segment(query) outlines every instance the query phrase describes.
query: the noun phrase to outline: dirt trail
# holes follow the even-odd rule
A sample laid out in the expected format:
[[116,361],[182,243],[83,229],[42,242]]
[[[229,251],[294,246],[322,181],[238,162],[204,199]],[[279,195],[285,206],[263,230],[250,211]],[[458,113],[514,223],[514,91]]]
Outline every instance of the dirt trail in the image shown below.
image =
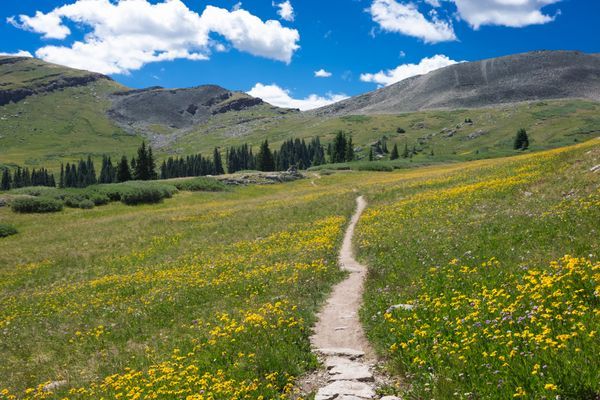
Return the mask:
[[346,231],[339,257],[340,268],[351,273],[349,276],[335,287],[325,306],[320,313],[311,341],[315,349],[332,348],[348,348],[364,352],[372,359],[373,353],[366,339],[358,314],[362,300],[364,281],[368,269],[355,260],[352,245],[352,241],[356,224],[366,206],[366,202],[361,195],[357,200],[357,208]]
[[[333,291],[325,306],[319,314],[311,341],[314,351],[321,357],[328,371],[319,375],[319,379],[315,379],[313,387],[317,392],[315,400],[355,400],[380,398],[376,395],[377,377],[373,373],[375,355],[365,336],[359,317],[359,311],[362,299],[367,268],[355,259],[352,244],[355,226],[366,206],[366,200],[361,195],[357,199],[357,208],[346,231],[339,257],[340,268],[350,273],[346,279],[334,287]],[[392,400],[398,398],[389,396],[381,399]]]

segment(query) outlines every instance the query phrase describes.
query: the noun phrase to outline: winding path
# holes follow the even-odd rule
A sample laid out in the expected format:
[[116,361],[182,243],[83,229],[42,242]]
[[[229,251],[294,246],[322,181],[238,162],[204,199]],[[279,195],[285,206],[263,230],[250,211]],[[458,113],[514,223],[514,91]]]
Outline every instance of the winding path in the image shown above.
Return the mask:
[[[367,267],[359,263],[354,257],[352,243],[355,227],[366,206],[366,200],[361,195],[356,199],[357,207],[346,231],[339,257],[340,268],[349,272],[349,276],[335,287],[325,306],[319,314],[311,341],[314,350],[324,361],[327,371],[324,384],[318,388],[315,400],[350,400],[373,399],[377,398],[375,391],[377,383],[372,371],[375,360],[375,355],[367,340],[359,318],[359,314],[367,271]],[[390,400],[398,398],[389,396],[384,398]]]

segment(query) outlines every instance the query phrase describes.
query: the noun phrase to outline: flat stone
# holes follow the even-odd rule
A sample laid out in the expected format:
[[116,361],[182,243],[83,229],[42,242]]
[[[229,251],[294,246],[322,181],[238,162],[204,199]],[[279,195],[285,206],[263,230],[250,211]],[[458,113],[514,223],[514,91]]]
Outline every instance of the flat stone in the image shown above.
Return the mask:
[[349,327],[345,326],[342,326],[334,328],[335,331],[338,331],[345,330]]
[[369,370],[368,366],[358,363],[354,362],[352,363],[340,364],[336,366],[329,371],[330,376],[328,381],[358,381],[365,382],[374,380],[373,376]]
[[403,400],[399,397],[395,396],[385,396],[380,399],[381,400]]
[[363,357],[365,353],[360,350],[351,349],[347,348],[320,348],[316,350],[316,352],[325,356],[333,356],[348,357],[352,359]]
[[374,389],[369,385],[363,382],[343,381],[335,381],[324,387],[319,389],[315,397],[315,400],[319,400],[348,399],[353,397],[361,399],[372,399],[376,396]]
[[325,366],[328,370],[335,367],[339,365],[350,364],[354,363],[353,361],[348,358],[341,357],[335,356],[331,356],[326,358],[325,363],[324,361]]

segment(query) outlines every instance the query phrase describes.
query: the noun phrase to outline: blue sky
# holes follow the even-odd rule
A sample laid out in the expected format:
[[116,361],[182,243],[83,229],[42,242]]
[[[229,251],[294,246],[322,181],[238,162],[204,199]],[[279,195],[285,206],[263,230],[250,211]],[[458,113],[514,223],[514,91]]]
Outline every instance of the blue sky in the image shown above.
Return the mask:
[[[250,91],[274,103],[308,108],[348,96],[359,94],[408,76],[457,61],[468,61],[540,49],[567,49],[600,53],[600,29],[597,22],[600,11],[600,0],[522,0],[510,2],[503,0],[283,0],[224,1],[162,0],[104,0],[18,0],[0,4],[0,53],[27,52],[49,61],[106,73],[125,85],[136,88],[149,86],[186,87],[212,83],[234,90]],[[328,77],[316,77],[314,71],[325,70]],[[401,66],[394,74],[384,72]]]

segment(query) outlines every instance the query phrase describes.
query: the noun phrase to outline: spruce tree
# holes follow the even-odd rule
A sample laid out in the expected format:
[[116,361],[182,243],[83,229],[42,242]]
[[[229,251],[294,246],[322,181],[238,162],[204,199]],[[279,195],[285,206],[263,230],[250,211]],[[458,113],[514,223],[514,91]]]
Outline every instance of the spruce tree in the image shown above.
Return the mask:
[[394,144],[394,146],[390,155],[390,160],[395,160],[399,158],[399,153],[397,145],[398,144]]
[[371,161],[375,160],[374,159],[373,148],[371,145],[369,148],[368,160]]
[[9,170],[5,168],[2,173],[2,178],[0,184],[0,190],[1,190],[5,191],[10,190],[12,181]]
[[405,143],[404,151],[403,152],[402,157],[404,158],[408,158],[410,154],[409,151],[407,143]]
[[65,172],[63,163],[61,163],[60,174],[59,182],[59,186],[60,188],[64,188],[65,186]]
[[122,156],[121,160],[118,165],[117,170],[117,182],[124,182],[128,181],[132,179],[131,172],[128,161],[126,156]]
[[148,146],[146,165],[146,174],[147,180],[153,180],[157,179],[156,166],[155,160],[153,156],[153,152],[152,147]]
[[256,168],[260,171],[274,171],[275,168],[273,155],[269,147],[268,140],[265,140],[261,145],[256,160]]
[[525,129],[519,129],[519,130],[516,135],[514,143],[514,149],[517,150],[526,150],[529,146],[529,139],[527,133]]
[[354,160],[354,146],[352,141],[352,137],[349,136],[347,140],[346,146],[345,161],[349,162]]
[[213,152],[213,156],[214,174],[218,175],[225,174],[220,153],[218,149],[219,148],[215,148]]

